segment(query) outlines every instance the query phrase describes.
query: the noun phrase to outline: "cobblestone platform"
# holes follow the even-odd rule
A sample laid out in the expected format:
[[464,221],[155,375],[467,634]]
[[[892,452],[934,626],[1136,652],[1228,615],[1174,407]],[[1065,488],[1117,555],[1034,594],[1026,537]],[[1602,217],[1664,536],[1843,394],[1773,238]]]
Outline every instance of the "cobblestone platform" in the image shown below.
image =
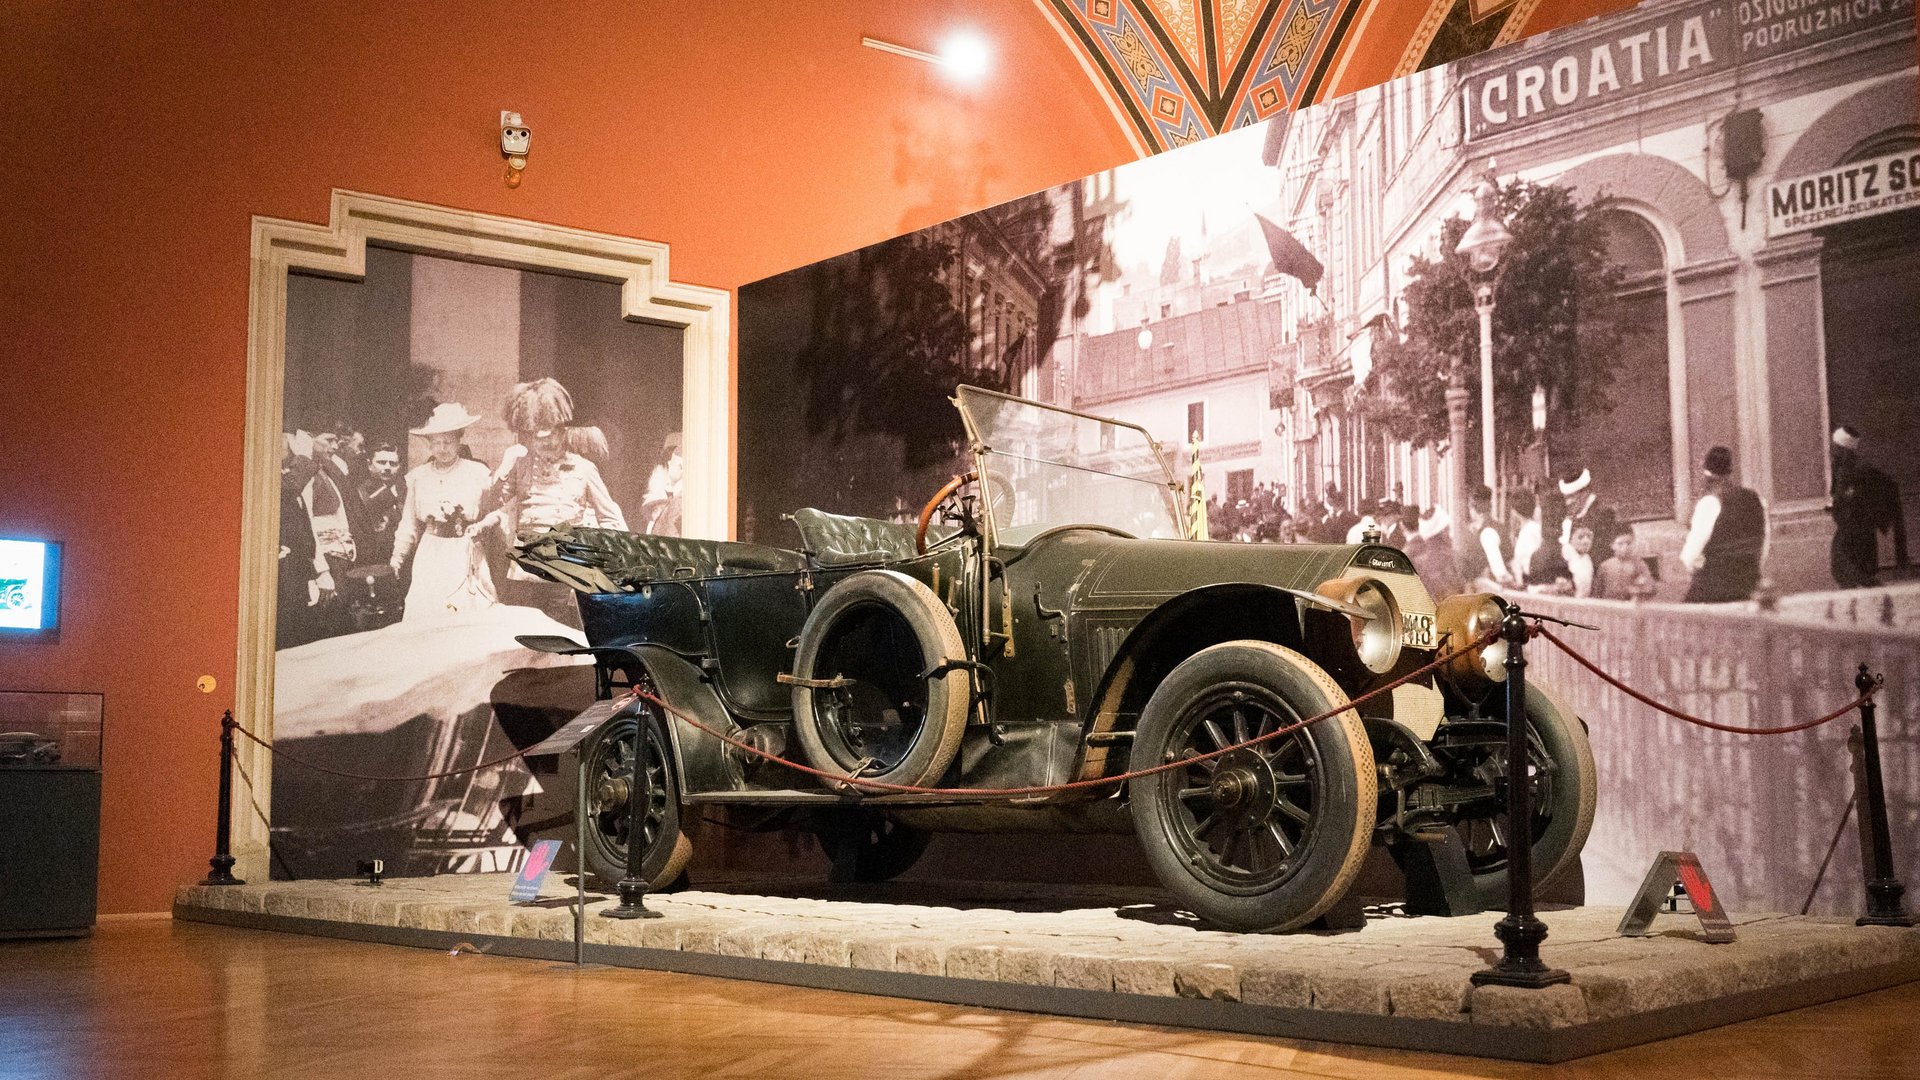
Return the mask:
[[[1615,935],[1620,908],[1590,907],[1544,912],[1550,932],[1542,957],[1573,975],[1573,984],[1535,991],[1470,985],[1469,975],[1497,956],[1496,913],[1459,918],[1407,917],[1371,909],[1363,929],[1251,936],[1201,929],[1154,890],[967,883],[819,886],[773,882],[649,896],[661,919],[626,921],[596,918],[614,899],[588,892],[584,959],[597,962],[1025,1010],[1537,1061],[1558,1061],[1920,979],[1920,929],[1857,927],[1844,918],[1736,914],[1738,942],[1712,946],[1690,938],[1691,916],[1662,915],[1651,938]],[[176,918],[446,949],[465,943],[496,954],[573,959],[575,922],[572,886],[555,875],[534,904],[509,904],[510,874],[390,880],[377,889],[345,880],[180,889]]]

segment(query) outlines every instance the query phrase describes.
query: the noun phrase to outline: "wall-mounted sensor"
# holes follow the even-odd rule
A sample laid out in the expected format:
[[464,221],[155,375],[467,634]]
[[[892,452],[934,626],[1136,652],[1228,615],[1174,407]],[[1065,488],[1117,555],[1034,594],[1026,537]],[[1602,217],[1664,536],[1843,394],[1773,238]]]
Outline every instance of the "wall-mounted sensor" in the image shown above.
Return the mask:
[[502,110],[500,116],[500,146],[507,163],[506,183],[510,187],[519,187],[521,175],[526,166],[531,134],[521,115],[517,112]]

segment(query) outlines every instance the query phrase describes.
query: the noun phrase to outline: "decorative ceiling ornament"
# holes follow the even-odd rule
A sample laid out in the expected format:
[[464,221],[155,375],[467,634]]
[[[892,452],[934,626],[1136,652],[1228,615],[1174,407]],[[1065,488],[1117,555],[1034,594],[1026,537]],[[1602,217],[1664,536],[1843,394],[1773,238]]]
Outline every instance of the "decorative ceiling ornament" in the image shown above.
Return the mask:
[[[1395,78],[1518,40],[1542,0],[1034,0],[1101,88],[1139,150],[1149,155],[1215,134],[1260,122],[1280,112],[1319,102],[1365,34],[1367,50],[1400,56]],[[1369,29],[1375,13],[1390,6],[1397,18],[1403,5],[1421,13],[1410,40],[1381,41],[1381,29]],[[1627,7],[1633,0],[1607,0],[1614,7]]]
[[[1148,154],[1261,121],[1278,111],[1314,101],[1336,54],[1365,0],[1035,0],[1115,101]],[[1480,4],[1528,2],[1524,0],[1477,0]]]
[[1427,9],[1394,72],[1394,77],[1401,77],[1517,40],[1540,0],[1427,0]]

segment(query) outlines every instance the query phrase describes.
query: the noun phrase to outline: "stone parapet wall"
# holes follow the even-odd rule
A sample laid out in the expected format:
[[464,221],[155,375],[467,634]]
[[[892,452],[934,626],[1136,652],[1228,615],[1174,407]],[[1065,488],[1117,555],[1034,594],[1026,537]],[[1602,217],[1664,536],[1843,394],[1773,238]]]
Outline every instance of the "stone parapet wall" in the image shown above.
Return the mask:
[[[1751,736],[1710,731],[1660,714],[1600,681],[1547,641],[1529,646],[1529,675],[1550,683],[1567,697],[1589,726],[1600,780],[1598,815],[1584,860],[1590,901],[1624,904],[1658,850],[1696,850],[1731,909],[1799,911],[1812,888],[1852,789],[1848,733],[1858,716],[1787,736]],[[1854,698],[1853,673],[1863,660],[1887,678],[1878,713],[1882,762],[1896,856],[1907,860],[1899,869],[1911,881],[1920,835],[1920,632],[1863,621],[1824,620],[1799,609],[1787,615],[1759,612],[1751,605],[1644,605],[1528,596],[1527,609],[1599,627],[1598,632],[1556,627],[1556,632],[1607,671],[1657,701],[1717,723],[1771,728],[1811,720]],[[1851,823],[1832,858],[1811,910],[1835,915],[1863,911],[1860,849]]]

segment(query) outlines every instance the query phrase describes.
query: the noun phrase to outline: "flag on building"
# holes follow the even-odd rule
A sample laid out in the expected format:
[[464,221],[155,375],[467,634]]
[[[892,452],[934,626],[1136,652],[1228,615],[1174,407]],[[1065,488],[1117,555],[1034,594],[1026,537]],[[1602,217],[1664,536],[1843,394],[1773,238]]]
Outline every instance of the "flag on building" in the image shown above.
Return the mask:
[[1204,482],[1198,434],[1194,433],[1190,446],[1192,464],[1188,488],[1189,501],[1187,539],[1204,540],[1210,538],[1207,511],[1207,499],[1204,488]]
[[1324,272],[1322,264],[1287,230],[1275,224],[1262,214],[1254,213],[1264,234],[1273,264],[1279,272],[1296,278],[1311,292],[1315,292]]

